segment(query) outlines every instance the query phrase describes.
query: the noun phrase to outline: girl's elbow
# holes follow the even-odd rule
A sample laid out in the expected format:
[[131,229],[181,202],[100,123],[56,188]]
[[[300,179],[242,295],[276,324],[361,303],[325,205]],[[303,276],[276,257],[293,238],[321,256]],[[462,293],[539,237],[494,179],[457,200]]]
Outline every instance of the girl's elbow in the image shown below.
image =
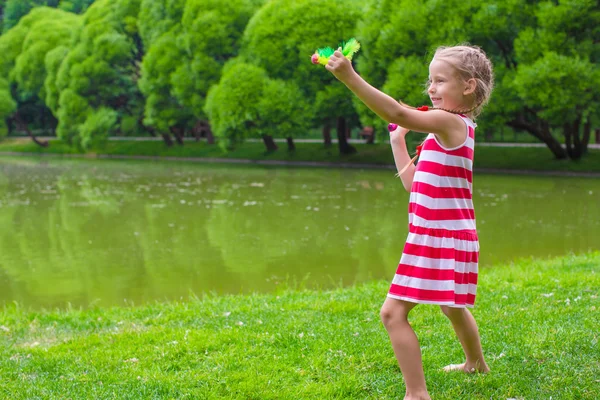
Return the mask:
[[389,120],[389,122],[395,123],[399,125],[404,126],[405,125],[406,115],[406,109],[402,105],[398,104],[398,106],[394,108],[394,109],[390,111]]

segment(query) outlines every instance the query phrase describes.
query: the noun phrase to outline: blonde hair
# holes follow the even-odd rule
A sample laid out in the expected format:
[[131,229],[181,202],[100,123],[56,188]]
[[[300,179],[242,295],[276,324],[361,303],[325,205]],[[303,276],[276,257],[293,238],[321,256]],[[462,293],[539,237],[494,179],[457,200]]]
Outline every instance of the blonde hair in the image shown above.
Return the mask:
[[449,47],[441,46],[436,49],[433,59],[442,60],[447,62],[455,68],[459,76],[466,81],[474,78],[476,82],[476,87],[474,93],[474,106],[467,110],[444,110],[452,113],[463,114],[472,113],[474,118],[480,114],[483,108],[488,102],[494,86],[493,65],[485,53],[480,47],[467,44]]

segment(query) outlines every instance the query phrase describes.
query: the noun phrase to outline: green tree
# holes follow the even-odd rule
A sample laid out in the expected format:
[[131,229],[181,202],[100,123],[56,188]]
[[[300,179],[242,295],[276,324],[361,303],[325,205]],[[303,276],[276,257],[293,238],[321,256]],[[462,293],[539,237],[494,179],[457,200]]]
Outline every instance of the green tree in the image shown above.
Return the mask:
[[141,78],[138,85],[145,98],[144,123],[161,134],[167,145],[172,145],[170,133],[174,134],[178,143],[183,145],[183,133],[193,123],[193,114],[189,108],[181,104],[175,96],[172,76],[181,63],[185,53],[177,43],[177,38],[181,33],[181,20],[184,10],[185,0],[173,0],[166,3],[149,0],[142,0],[138,22],[141,38],[147,51],[141,66]]
[[[598,45],[600,38],[600,10],[597,1],[582,0],[578,1],[540,2],[535,9],[535,24],[522,30],[514,43],[515,57],[519,62],[513,84],[515,90],[523,104],[542,121],[549,126],[549,130],[564,136],[567,154],[570,159],[578,159],[587,151],[592,129],[600,126],[600,82],[600,49]],[[556,158],[564,158],[563,152],[555,151]],[[534,129],[529,129],[534,133],[539,133]]]
[[36,143],[46,145],[46,142],[38,142],[28,126],[32,123],[44,127],[53,126],[57,123],[44,103],[45,96],[44,81],[46,77],[45,60],[46,54],[55,47],[69,42],[73,31],[79,24],[79,19],[76,15],[59,10],[46,7],[37,7],[26,16],[20,20],[19,24],[0,37],[0,48],[5,50],[0,57],[0,63],[3,75],[8,76],[12,85],[11,91],[17,103],[17,108],[11,118],[20,130],[26,131]]
[[273,136],[287,137],[289,151],[295,149],[293,138],[305,135],[310,125],[310,120],[307,116],[309,107],[297,85],[293,83],[269,78],[263,69],[252,64],[246,63],[239,58],[230,62],[223,71],[223,75],[218,85],[212,87],[207,97],[206,110],[217,136],[223,138],[231,145],[250,137],[262,138],[268,151],[273,151],[277,149]]
[[4,79],[0,78],[0,138],[6,136],[8,132],[8,128],[6,122],[7,117],[13,114],[16,109],[16,103],[13,99],[11,95],[8,81]]
[[264,0],[235,0],[224,2],[217,0],[187,0],[182,19],[182,31],[177,37],[176,43],[184,53],[175,72],[170,76],[173,87],[173,93],[180,104],[190,110],[195,118],[194,131],[200,130],[205,132],[210,140],[212,129],[208,122],[208,118],[205,112],[205,103],[210,87],[219,81],[224,64],[229,60],[237,56],[240,50],[242,35],[248,22]]
[[273,0],[264,5],[252,18],[244,34],[244,58],[264,69],[271,78],[293,82],[300,88],[302,95],[309,104],[316,104],[315,111],[311,115],[311,126],[322,127],[326,138],[332,124],[336,124],[341,153],[350,153],[356,150],[347,143],[348,122],[356,119],[356,113],[352,104],[352,94],[323,68],[314,66],[310,61],[310,56],[320,47],[331,46],[355,36],[355,29],[361,10],[358,1],[346,1],[306,0],[291,2],[283,0]]
[[[56,134],[69,143],[82,146],[95,142],[92,138],[83,139],[80,135],[80,128],[89,117],[91,126],[96,126],[98,121],[112,121],[112,118],[97,118],[92,115],[97,112],[101,112],[106,116],[106,108],[117,111],[118,117],[112,130],[119,134],[130,134],[125,128],[137,131],[139,126],[134,122],[142,119],[143,99],[137,84],[143,49],[137,26],[137,16],[139,12],[140,0],[100,0],[93,3],[84,14],[84,24],[74,37],[68,53],[58,68],[55,85],[48,87],[49,102],[54,108],[59,121]],[[54,72],[58,57],[65,49],[57,49],[48,56],[49,65]],[[58,104],[54,101],[58,93]],[[86,132],[97,132],[93,129]]]

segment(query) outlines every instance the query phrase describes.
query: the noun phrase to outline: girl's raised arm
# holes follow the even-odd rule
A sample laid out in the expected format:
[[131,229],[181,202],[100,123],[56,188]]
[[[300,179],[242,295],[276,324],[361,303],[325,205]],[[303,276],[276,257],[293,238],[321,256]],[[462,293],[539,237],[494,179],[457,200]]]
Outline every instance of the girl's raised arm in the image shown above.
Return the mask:
[[354,93],[362,102],[385,121],[398,124],[409,130],[425,133],[433,133],[439,136],[443,143],[456,143],[455,135],[465,132],[464,123],[454,115],[440,110],[433,110],[424,112],[404,106],[388,95],[380,91],[372,86],[356,73],[352,67],[351,62],[338,50],[329,59],[326,69],[330,71]]

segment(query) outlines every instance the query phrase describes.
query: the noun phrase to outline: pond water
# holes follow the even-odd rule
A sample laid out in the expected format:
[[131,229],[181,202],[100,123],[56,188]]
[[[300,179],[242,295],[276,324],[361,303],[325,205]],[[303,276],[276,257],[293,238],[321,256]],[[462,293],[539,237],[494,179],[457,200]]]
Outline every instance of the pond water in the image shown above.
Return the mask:
[[[32,308],[108,306],[188,298],[192,295],[270,292],[284,285],[300,288],[327,288],[350,285],[373,279],[392,279],[407,233],[407,194],[391,170],[375,170],[269,167],[238,165],[215,165],[172,162],[97,161],[26,158],[0,158],[0,220],[3,227],[0,242],[0,304],[15,303]],[[480,266],[485,267],[526,257],[548,257],[598,249],[600,233],[600,179],[506,176],[475,174],[474,199],[481,245]]]

